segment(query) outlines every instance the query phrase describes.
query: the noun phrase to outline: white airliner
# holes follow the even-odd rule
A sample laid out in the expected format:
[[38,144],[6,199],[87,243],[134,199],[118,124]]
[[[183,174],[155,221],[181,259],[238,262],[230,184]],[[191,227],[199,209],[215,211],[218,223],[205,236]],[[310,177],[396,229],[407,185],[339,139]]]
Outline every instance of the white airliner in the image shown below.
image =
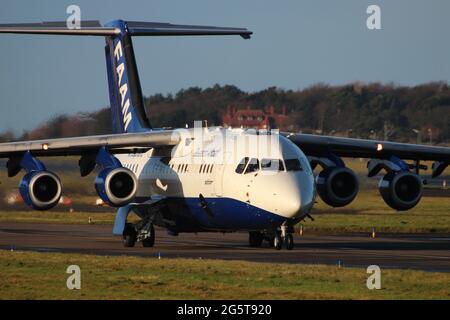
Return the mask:
[[[362,157],[371,159],[368,164],[368,176],[374,176],[382,170],[387,171],[379,183],[380,194],[386,203],[395,210],[404,211],[413,207],[421,200],[424,180],[419,176],[419,170],[425,169],[420,160],[434,160],[432,178],[439,176],[450,163],[450,148],[394,143],[390,142],[298,134],[196,126],[190,129],[165,130],[152,128],[145,112],[139,78],[132,43],[132,36],[190,36],[235,35],[248,39],[252,33],[246,29],[194,26],[115,20],[103,26],[97,21],[82,22],[80,29],[68,29],[64,23],[54,22],[0,25],[0,33],[16,33],[54,35],[102,36],[106,39],[105,51],[112,119],[113,133],[109,135],[13,142],[0,144],[0,157],[8,159],[7,168],[9,177],[17,175],[23,168],[26,173],[20,183],[19,190],[25,202],[34,209],[46,210],[55,206],[61,196],[62,186],[58,175],[47,170],[40,157],[78,155],[81,176],[86,176],[98,166],[99,172],[95,181],[96,191],[103,201],[118,209],[113,234],[122,236],[124,245],[130,247],[140,240],[145,248],[153,246],[155,241],[154,225],[163,226],[173,235],[184,232],[218,231],[222,232],[249,231],[249,245],[257,248],[266,240],[277,249],[294,247],[292,234],[296,223],[309,216],[317,193],[329,206],[340,207],[350,204],[358,193],[358,180],[354,172],[346,167],[341,157]],[[134,212],[142,219],[137,223],[126,222],[129,212]],[[318,164],[322,169],[315,178],[312,171]]]

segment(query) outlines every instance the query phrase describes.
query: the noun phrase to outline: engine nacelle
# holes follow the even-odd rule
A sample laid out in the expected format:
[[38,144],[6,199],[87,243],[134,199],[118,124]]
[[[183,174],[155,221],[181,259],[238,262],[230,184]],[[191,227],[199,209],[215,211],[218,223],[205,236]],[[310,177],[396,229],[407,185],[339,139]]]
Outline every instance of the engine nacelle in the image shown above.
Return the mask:
[[392,208],[399,211],[403,211],[408,210],[417,205],[421,198],[423,193],[423,183],[421,178],[416,174],[404,171],[396,173],[392,171],[385,175],[379,182],[379,191],[385,202]]
[[133,172],[128,169],[121,167],[117,168],[106,168],[101,171],[96,178],[95,185],[96,190],[99,196],[104,202],[109,204],[110,206],[117,207],[123,206],[129,203],[134,199],[137,189],[137,179]]
[[352,202],[358,193],[359,189],[359,183],[356,174],[350,169],[343,167],[329,167],[320,172],[316,179],[316,185],[318,194],[325,203],[333,207],[342,207],[347,205]]
[[54,173],[47,171],[30,171],[24,176],[20,182],[19,189],[21,195],[25,203],[34,209],[39,210],[46,210],[54,207],[59,201],[62,191],[61,183],[59,177]]

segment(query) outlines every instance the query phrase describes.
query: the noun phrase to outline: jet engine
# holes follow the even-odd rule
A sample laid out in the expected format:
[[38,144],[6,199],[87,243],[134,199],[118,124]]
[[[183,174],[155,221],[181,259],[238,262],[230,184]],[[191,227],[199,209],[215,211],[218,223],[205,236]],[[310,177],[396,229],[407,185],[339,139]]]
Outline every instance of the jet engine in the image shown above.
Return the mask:
[[34,170],[27,173],[20,182],[19,189],[21,195],[25,203],[36,210],[46,210],[54,207],[58,202],[61,196],[62,188],[60,180],[58,176],[51,172],[43,170],[41,171],[34,171]]
[[329,167],[320,172],[316,179],[316,185],[318,194],[324,202],[333,207],[342,207],[347,205],[353,201],[359,190],[359,183],[356,174],[350,169],[343,167]]
[[116,168],[106,168],[101,171],[96,178],[95,185],[96,190],[100,198],[105,202],[114,207],[118,207],[123,206],[133,201],[137,190],[137,180],[135,174],[128,169],[121,167]]
[[416,174],[405,171],[396,173],[392,170],[382,178],[379,183],[379,191],[384,200],[390,207],[399,211],[404,211],[413,208],[421,199],[423,191],[423,183],[420,177]]

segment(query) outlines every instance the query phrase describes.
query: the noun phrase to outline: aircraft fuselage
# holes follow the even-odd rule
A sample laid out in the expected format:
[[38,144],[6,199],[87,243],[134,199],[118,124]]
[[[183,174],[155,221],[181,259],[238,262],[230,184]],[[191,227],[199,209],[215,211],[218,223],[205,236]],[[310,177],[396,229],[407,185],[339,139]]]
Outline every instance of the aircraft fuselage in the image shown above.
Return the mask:
[[307,158],[299,148],[287,139],[277,134],[271,135],[250,134],[242,130],[235,131],[221,128],[203,129],[202,139],[192,139],[193,130],[189,131],[186,137],[168,153],[163,154],[154,148],[143,154],[117,155],[124,167],[128,168],[136,174],[139,183],[136,199],[142,203],[136,207],[141,210],[146,207],[146,201],[153,202],[158,198],[164,204],[154,222],[174,232],[194,232],[206,230],[226,231],[275,229],[286,221],[296,222],[309,213],[313,205],[315,196],[315,186],[313,174]]

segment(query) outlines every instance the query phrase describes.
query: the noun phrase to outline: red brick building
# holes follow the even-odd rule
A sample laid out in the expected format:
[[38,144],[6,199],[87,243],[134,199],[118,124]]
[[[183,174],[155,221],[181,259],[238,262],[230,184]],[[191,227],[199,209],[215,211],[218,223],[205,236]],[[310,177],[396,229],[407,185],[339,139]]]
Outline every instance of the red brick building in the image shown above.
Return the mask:
[[245,109],[237,109],[233,106],[228,106],[227,111],[222,117],[222,122],[224,127],[238,127],[249,128],[268,129],[281,128],[286,118],[286,110],[284,106],[282,108],[282,113],[276,113],[273,106],[268,107],[263,110],[261,109],[251,109],[248,107]]

